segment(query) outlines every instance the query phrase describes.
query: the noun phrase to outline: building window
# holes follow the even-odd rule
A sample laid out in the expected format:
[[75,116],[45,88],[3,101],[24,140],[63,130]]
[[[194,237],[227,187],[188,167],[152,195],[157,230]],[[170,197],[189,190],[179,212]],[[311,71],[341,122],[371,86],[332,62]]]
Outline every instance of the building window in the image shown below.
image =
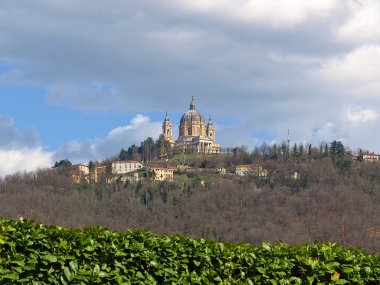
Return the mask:
[[191,135],[191,128],[188,128],[188,135]]

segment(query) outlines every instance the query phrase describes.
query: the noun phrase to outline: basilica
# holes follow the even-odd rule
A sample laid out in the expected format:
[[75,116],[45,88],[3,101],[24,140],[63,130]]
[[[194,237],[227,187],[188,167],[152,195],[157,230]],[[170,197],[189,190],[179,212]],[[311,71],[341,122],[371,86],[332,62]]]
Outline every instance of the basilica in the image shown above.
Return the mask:
[[167,113],[163,123],[163,134],[165,139],[172,144],[174,153],[220,153],[220,146],[215,141],[215,128],[210,118],[206,125],[204,117],[196,110],[194,99],[193,97],[192,99],[189,110],[185,112],[181,118],[179,128],[179,137],[175,142],[172,135],[172,123]]

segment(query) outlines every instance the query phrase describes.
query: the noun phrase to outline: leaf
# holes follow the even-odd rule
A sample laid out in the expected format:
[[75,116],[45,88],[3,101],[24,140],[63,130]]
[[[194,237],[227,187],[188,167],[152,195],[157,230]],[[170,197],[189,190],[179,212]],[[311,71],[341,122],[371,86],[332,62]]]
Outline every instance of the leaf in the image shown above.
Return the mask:
[[271,250],[271,245],[268,243],[262,243],[261,247],[266,250],[269,251]]
[[264,275],[266,273],[266,269],[262,267],[257,267],[256,269],[259,273]]
[[70,281],[73,279],[73,275],[68,267],[65,267],[64,270],[64,274],[67,280]]
[[58,262],[57,261],[57,257],[53,255],[47,254],[49,255],[45,255],[43,258],[48,261],[52,263]]
[[100,268],[98,264],[96,264],[93,269],[93,274],[94,276],[98,276],[100,272]]
[[78,271],[78,264],[76,260],[73,260],[69,262],[69,266],[71,270],[75,273]]
[[336,272],[331,276],[331,281],[338,281],[340,278],[340,273]]
[[18,280],[19,280],[19,274],[15,273],[8,273],[10,274],[6,274],[0,277],[4,278],[2,279]]

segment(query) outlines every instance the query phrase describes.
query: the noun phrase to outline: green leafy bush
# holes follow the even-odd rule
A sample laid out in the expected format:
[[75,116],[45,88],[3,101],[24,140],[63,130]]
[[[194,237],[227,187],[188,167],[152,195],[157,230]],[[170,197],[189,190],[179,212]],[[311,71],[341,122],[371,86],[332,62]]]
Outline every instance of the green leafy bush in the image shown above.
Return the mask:
[[112,232],[102,227],[89,227],[83,231],[39,224],[23,220],[15,221],[0,219],[0,284],[7,284],[272,284],[380,284],[380,256],[365,253],[360,250],[344,249],[334,244],[324,244],[318,243],[295,246],[279,243],[275,245],[264,243],[259,247],[243,244],[235,244],[216,242],[203,239],[194,239],[178,236],[157,236],[147,231]]

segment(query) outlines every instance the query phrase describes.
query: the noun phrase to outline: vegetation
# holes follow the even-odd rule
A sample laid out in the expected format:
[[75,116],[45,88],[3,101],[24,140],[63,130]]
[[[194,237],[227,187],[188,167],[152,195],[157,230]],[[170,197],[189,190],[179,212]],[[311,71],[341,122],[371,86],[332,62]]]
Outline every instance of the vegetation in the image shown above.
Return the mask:
[[[108,186],[102,181],[89,185],[88,183],[74,184],[71,178],[57,168],[29,173],[17,173],[0,180],[0,216],[15,219],[20,216],[45,223],[78,228],[83,228],[90,225],[99,225],[115,230],[138,229],[147,229],[159,234],[166,233],[176,233],[188,236],[247,243],[258,245],[263,241],[273,243],[279,240],[292,244],[300,244],[317,240],[325,242],[335,242],[345,247],[360,247],[371,252],[380,253],[380,165],[353,161],[348,174],[344,173],[329,156],[318,159],[278,160],[258,158],[253,154],[240,152],[217,156],[207,156],[194,161],[195,172],[178,174],[174,182],[157,182],[145,180],[136,183],[116,181]],[[220,164],[228,169],[248,158],[255,164],[259,164],[269,172],[266,178],[254,176],[239,177],[234,175],[218,175],[212,168],[198,168],[204,161],[210,167]],[[297,179],[291,176],[295,171],[299,174]]]
[[99,227],[91,227],[81,231],[33,223],[20,218],[19,222],[0,218],[0,282],[10,284],[378,284],[380,280],[380,256],[371,255],[359,250],[344,249],[334,244],[324,244],[316,243],[299,246],[289,246],[283,243],[279,243],[273,246],[264,242],[259,248],[246,244],[234,244],[176,236],[158,236],[146,231],[113,232]]
[[150,137],[141,142],[140,147],[138,147],[134,144],[127,149],[128,150],[122,149],[121,150],[118,157],[119,160],[131,160],[144,161],[148,161],[167,158],[171,155],[172,151],[171,144],[165,140],[163,135],[159,135],[161,136],[155,141]]

